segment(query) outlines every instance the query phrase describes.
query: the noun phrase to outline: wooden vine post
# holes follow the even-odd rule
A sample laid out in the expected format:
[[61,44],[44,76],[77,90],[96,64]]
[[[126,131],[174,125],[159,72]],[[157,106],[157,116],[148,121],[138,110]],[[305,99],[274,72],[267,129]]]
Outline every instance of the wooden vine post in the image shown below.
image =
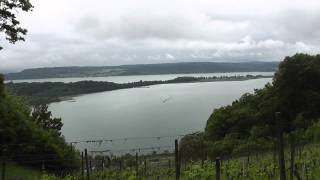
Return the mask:
[[2,158],[2,171],[1,169],[2,173],[2,180],[5,180],[6,175],[5,177],[6,169],[6,161],[5,152],[5,148],[3,148],[3,152],[1,153],[3,153]]
[[89,163],[88,158],[87,149],[85,149],[85,154],[86,168],[87,176],[87,180],[90,180],[90,174]]
[[295,160],[295,138],[294,134],[291,134],[290,137],[290,180],[293,180],[294,178],[295,165],[294,167]]
[[179,152],[178,141],[179,140],[175,139],[175,164],[176,180],[179,180],[180,178],[180,165]]
[[1,144],[2,152],[2,167],[1,172],[2,170],[1,174],[2,172],[2,180],[5,180],[6,176],[5,173],[6,175],[6,153],[7,149],[6,142],[4,136],[2,136],[2,146]]
[[147,160],[145,156],[144,159],[144,175],[147,176]]
[[221,174],[220,176],[221,170],[220,171],[221,167],[220,168],[221,164],[220,159],[221,161],[220,157],[217,157],[215,162],[216,176],[216,180],[220,180]]
[[139,165],[138,152],[136,152],[136,178],[139,179]]
[[84,154],[85,153],[81,152],[81,179],[84,180]]
[[278,134],[277,132],[278,138],[278,152],[279,168],[280,180],[286,180],[286,173],[285,164],[284,153],[283,136],[283,128],[284,124],[283,119],[280,117],[281,113],[276,111],[275,116],[277,126]]

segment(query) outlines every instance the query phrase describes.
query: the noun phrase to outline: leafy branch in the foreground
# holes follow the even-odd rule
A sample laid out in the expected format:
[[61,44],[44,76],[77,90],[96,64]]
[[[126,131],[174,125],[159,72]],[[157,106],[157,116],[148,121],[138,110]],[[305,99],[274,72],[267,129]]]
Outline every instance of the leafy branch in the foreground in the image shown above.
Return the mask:
[[[31,11],[33,7],[29,0],[0,0],[0,33],[4,32],[6,40],[7,40],[11,43],[14,43],[18,41],[23,41],[25,40],[23,36],[26,35],[27,31],[26,29],[21,27],[19,22],[15,14],[17,10],[21,10],[26,12]],[[1,45],[0,47],[0,51],[2,49]]]

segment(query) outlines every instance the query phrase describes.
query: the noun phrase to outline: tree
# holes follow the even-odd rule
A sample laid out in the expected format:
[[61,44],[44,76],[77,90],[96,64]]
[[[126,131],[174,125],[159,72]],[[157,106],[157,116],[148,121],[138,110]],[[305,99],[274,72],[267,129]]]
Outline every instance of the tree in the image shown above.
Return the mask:
[[280,110],[287,124],[288,124],[294,127],[288,126],[289,130],[295,129],[294,124],[290,122],[295,120],[298,121],[300,120],[301,127],[305,128],[311,124],[311,120],[318,117],[320,114],[318,109],[320,105],[320,55],[313,56],[305,54],[297,54],[291,57],[286,57],[283,62],[279,66],[279,71],[275,74],[274,79],[274,85],[277,90]]
[[[17,19],[15,14],[17,10],[21,10],[26,12],[31,11],[33,7],[29,0],[0,0],[0,33],[4,32],[6,40],[8,40],[10,43],[14,43],[18,41],[23,41],[25,40],[23,36],[27,34],[27,30],[19,26],[20,22]],[[0,51],[2,49],[1,45],[0,47]]]
[[4,97],[4,90],[5,92],[4,87],[4,82],[3,84],[4,80],[4,79],[3,75],[0,74],[0,98],[3,97]]
[[196,133],[186,135],[181,139],[180,146],[179,151],[180,149],[181,160],[184,162],[186,162],[190,160],[196,160],[202,158],[204,158],[205,152],[205,146],[204,137],[204,133],[200,132],[196,132]]
[[[267,149],[272,147],[272,142],[275,137],[277,120],[273,117],[275,112],[281,112],[281,122],[286,133],[295,133],[301,131],[306,131],[315,124],[319,122],[320,113],[319,109],[320,105],[320,55],[297,54],[290,57],[286,57],[280,64],[271,84],[268,84],[262,89],[255,90],[253,94],[245,94],[238,100],[234,101],[231,105],[215,109],[213,113],[208,120],[205,130],[205,139],[214,143],[209,149],[216,153],[225,152],[235,153],[240,152],[244,149],[249,147],[256,150],[263,148]],[[302,136],[295,135],[295,141],[301,140]]]
[[33,121],[37,124],[43,128],[47,130],[52,130],[60,136],[61,134],[61,129],[63,125],[62,121],[61,123],[61,118],[51,118],[52,114],[51,111],[48,111],[48,105],[44,104],[45,105],[37,105],[33,107],[32,116]]
[[[43,159],[50,159],[50,161],[46,161],[46,171],[53,173],[61,173],[61,171],[79,169],[80,161],[78,151],[70,151],[70,145],[66,143],[64,138],[60,132],[62,125],[60,118],[51,118],[51,112],[48,112],[48,106],[46,105],[35,107],[33,113],[31,113],[31,108],[25,103],[23,99],[12,95],[6,91],[3,81],[3,77],[0,73],[0,147],[6,146],[6,155],[10,157],[10,161],[20,163],[34,168],[39,167],[43,164]],[[0,150],[0,156],[2,156],[2,152]]]

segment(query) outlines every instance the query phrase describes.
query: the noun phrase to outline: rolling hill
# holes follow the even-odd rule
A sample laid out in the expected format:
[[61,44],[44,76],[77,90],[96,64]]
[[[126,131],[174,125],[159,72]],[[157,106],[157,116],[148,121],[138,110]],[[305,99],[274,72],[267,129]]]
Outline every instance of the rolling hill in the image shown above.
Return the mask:
[[276,70],[279,62],[241,62],[237,63],[219,62],[190,62],[186,63],[175,63],[153,64],[126,65],[116,66],[82,66],[60,67],[52,67],[38,68],[26,69],[20,72],[12,73],[5,74],[5,80],[28,79],[54,78],[75,77],[99,77],[110,76],[133,75],[146,75],[169,74],[178,74],[201,73],[206,73],[229,72],[271,72]]

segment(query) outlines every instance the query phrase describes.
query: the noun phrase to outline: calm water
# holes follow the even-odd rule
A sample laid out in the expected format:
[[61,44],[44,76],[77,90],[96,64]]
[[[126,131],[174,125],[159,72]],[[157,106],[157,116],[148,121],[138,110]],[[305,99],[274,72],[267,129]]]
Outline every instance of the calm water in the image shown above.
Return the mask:
[[[53,112],[53,116],[62,117],[64,125],[62,130],[67,141],[87,140],[98,139],[117,139],[130,137],[135,139],[116,140],[100,143],[83,143],[75,145],[79,148],[87,148],[90,150],[111,150],[115,153],[119,153],[134,152],[127,149],[142,147],[169,146],[173,145],[174,138],[179,135],[203,130],[206,124],[208,118],[214,109],[229,104],[246,92],[252,92],[256,88],[262,88],[267,82],[271,82],[271,78],[244,81],[216,82],[154,85],[147,88],[139,88],[127,89],[84,95],[76,97],[74,101],[65,101],[51,104],[50,108]],[[139,137],[157,137],[159,136],[174,136],[165,138],[136,138]],[[160,148],[160,151],[171,148]],[[166,79],[169,75],[164,75]]]
[[163,80],[168,80],[173,79],[177,77],[186,76],[200,77],[201,76],[207,77],[218,76],[224,76],[245,75],[249,75],[247,74],[256,75],[272,75],[275,73],[273,72],[236,72],[234,73],[216,73],[196,74],[176,74],[156,75],[146,75],[126,76],[119,76],[99,77],[91,77],[71,78],[57,78],[37,79],[31,79],[17,80],[13,80],[13,82],[74,82],[86,80],[101,81],[107,81],[111,82],[122,83],[133,82],[142,80],[142,81]]

